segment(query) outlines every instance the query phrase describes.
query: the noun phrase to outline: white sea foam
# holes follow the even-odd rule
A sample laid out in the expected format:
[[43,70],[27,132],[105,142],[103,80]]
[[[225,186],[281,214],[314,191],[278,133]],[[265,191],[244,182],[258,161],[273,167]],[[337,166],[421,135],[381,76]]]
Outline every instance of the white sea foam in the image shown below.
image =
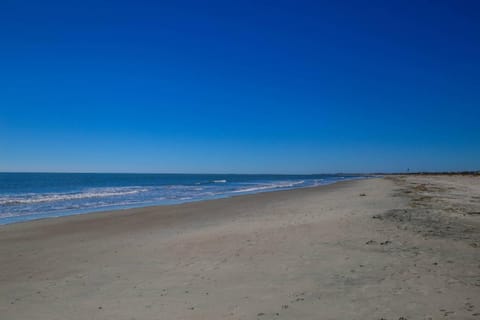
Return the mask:
[[135,194],[147,191],[149,190],[145,188],[131,187],[122,187],[118,188],[90,189],[84,192],[70,193],[58,193],[36,194],[35,195],[29,194],[10,196],[6,196],[0,197],[0,205],[4,206],[22,204],[33,204],[37,203],[61,201],[74,200],[93,198],[98,198],[120,196]]
[[224,179],[221,180],[213,180],[214,183],[225,183],[228,181]]
[[252,192],[255,191],[271,189],[286,188],[288,188],[293,187],[297,185],[302,184],[306,181],[302,180],[301,181],[287,182],[283,182],[275,184],[259,185],[254,187],[244,188],[232,191],[234,193]]

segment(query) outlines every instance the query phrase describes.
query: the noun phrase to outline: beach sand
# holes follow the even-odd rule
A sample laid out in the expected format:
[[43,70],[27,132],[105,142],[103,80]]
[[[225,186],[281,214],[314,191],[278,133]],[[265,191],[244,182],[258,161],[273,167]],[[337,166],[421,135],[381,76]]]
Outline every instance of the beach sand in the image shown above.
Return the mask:
[[391,176],[391,177],[342,182],[320,187],[267,193],[171,206],[154,207],[89,214],[0,226],[0,319],[40,319],[44,320],[71,319],[382,319],[480,319],[480,178],[471,176]]

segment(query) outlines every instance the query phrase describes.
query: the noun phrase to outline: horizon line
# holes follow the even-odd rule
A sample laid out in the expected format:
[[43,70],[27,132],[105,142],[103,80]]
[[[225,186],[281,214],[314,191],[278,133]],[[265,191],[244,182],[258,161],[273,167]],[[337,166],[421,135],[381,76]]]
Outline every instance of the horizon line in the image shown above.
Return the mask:
[[329,175],[340,174],[351,175],[355,174],[359,175],[376,174],[376,173],[345,172],[321,173],[247,173],[215,172],[133,172],[111,171],[0,171],[0,174],[9,173],[35,173],[58,174],[161,174],[184,175]]
[[380,172],[382,171],[374,172],[352,172],[308,173],[233,173],[227,172],[223,173],[217,172],[178,172],[132,172],[110,171],[0,171],[0,174],[27,174],[31,173],[48,174],[145,174],[184,175],[306,175],[304,176],[313,175],[385,175],[408,174],[462,174],[473,173],[477,174],[480,173],[480,169],[478,170],[465,170],[443,171],[392,171]]

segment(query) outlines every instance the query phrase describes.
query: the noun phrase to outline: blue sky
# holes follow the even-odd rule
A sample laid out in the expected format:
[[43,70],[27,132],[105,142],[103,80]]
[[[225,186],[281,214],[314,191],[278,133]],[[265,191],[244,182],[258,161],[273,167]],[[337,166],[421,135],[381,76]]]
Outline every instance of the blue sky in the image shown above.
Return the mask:
[[33,1],[7,0],[0,3],[0,171],[177,172],[292,173],[357,172],[421,170],[480,170],[480,5],[475,1],[100,1]]

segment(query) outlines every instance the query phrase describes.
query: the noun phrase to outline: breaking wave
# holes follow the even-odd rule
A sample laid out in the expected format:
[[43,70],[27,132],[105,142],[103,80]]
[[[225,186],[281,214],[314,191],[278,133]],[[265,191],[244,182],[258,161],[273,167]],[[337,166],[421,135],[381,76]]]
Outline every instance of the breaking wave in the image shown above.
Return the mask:
[[127,188],[108,188],[105,190],[91,190],[83,192],[73,193],[58,193],[36,194],[28,193],[30,194],[14,195],[0,197],[0,205],[34,204],[37,203],[51,202],[71,200],[76,200],[93,198],[112,197],[136,194],[138,193],[147,191],[147,189],[141,188],[136,189],[136,188],[129,187]]

